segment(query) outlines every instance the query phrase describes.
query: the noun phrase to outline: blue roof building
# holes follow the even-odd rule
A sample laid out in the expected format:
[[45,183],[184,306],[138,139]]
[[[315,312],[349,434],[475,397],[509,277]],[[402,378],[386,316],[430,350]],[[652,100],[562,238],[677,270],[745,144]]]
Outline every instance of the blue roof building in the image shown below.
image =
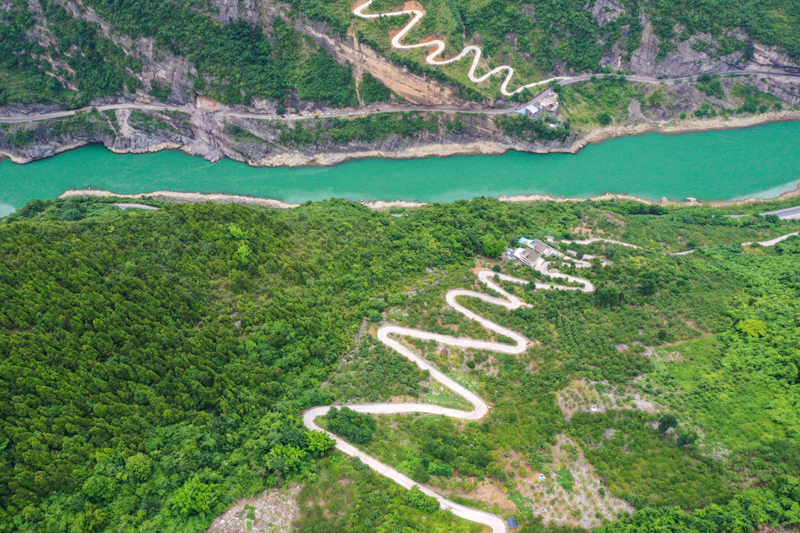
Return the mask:
[[529,239],[522,237],[518,240],[519,244],[526,246],[530,244],[533,245],[534,243],[535,242],[531,239]]
[[511,516],[507,518],[507,522],[510,529],[514,529],[519,527],[516,520],[514,516]]

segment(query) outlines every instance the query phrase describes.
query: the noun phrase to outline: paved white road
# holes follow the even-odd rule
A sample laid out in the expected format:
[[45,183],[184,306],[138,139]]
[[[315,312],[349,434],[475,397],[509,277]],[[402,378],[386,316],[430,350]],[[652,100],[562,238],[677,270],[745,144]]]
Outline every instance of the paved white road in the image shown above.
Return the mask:
[[757,244],[763,246],[772,246],[789,238],[798,235],[799,232],[795,232],[777,237],[769,240],[752,242],[743,242],[742,246],[752,245],[753,244]]
[[151,206],[142,204],[124,203],[114,203],[110,204],[117,207],[123,210],[130,209],[156,210],[159,208]]
[[[583,240],[561,240],[560,243],[569,244],[575,243],[580,244],[590,244],[594,242],[606,242],[627,247],[645,250],[643,247],[619,241],[601,238],[592,238]],[[767,240],[761,241],[752,241],[742,242],[740,246],[746,246],[756,244],[763,246],[772,246],[789,238],[800,234],[800,232],[793,232]],[[785,219],[791,219],[800,218],[800,206],[764,214],[776,214]],[[666,255],[686,255],[696,252],[695,248],[687,251],[669,253]],[[551,238],[547,238],[548,242],[555,243],[556,241]]]
[[[500,89],[505,96],[511,96],[527,89],[556,82],[564,84],[569,84],[590,79],[592,75],[580,76],[558,76],[521,86],[511,92],[508,87],[516,71],[509,65],[498,66],[479,77],[475,74],[483,51],[479,46],[470,45],[466,46],[454,57],[447,59],[436,59],[443,54],[446,46],[444,40],[432,39],[412,44],[404,44],[402,41],[406,36],[421,20],[425,14],[422,10],[414,9],[408,9],[396,11],[379,13],[364,13],[375,0],[368,0],[354,9],[352,14],[365,19],[372,19],[411,15],[409,22],[391,39],[391,45],[397,49],[404,50],[421,48],[432,49],[426,56],[426,62],[431,65],[445,65],[459,61],[469,54],[475,54],[468,72],[469,79],[475,83],[479,83],[495,75],[506,73]],[[674,80],[666,80],[633,76],[626,78],[632,81],[638,81],[648,83],[657,82],[674,83]],[[743,71],[731,71],[718,73],[722,75],[741,73]],[[785,74],[790,77],[796,77],[800,75]],[[771,75],[776,73],[767,73]]]
[[800,219],[800,206],[799,206],[789,208],[770,212],[762,213],[762,216],[771,215],[777,215],[781,219]]
[[[429,362],[404,345],[397,341],[396,337],[401,336],[434,341],[444,345],[485,350],[509,354],[522,354],[528,347],[530,341],[520,334],[493,322],[466,308],[458,302],[459,298],[475,298],[510,310],[529,305],[501,288],[494,280],[495,276],[504,281],[524,285],[530,282],[521,279],[484,269],[478,274],[479,281],[502,296],[498,297],[465,289],[453,289],[446,294],[446,301],[453,309],[494,332],[512,339],[513,344],[509,344],[437,334],[411,328],[389,325],[381,327],[377,333],[379,340],[418,365],[421,369],[429,371],[431,377],[469,402],[474,407],[470,412],[427,404],[407,403],[378,403],[347,405],[354,411],[373,414],[422,413],[437,414],[465,420],[480,420],[488,413],[489,407],[478,395],[470,391],[440,371]],[[470,521],[490,526],[493,533],[507,533],[507,523],[499,516],[458,504],[438,494],[430,488],[414,481],[407,476],[367,454],[333,434],[325,432],[336,441],[336,448],[349,455],[357,457],[375,471],[388,477],[407,489],[417,486],[425,493],[437,499],[443,509],[451,510],[455,515]],[[307,429],[323,431],[315,422],[316,418],[326,414],[331,406],[312,408],[304,413],[303,420]],[[537,288],[550,289],[550,285],[536,282]],[[576,290],[575,286],[562,288]]]
[[[399,414],[422,413],[441,415],[466,420],[480,420],[488,413],[489,407],[480,397],[440,371],[429,362],[395,339],[401,336],[433,341],[445,345],[511,354],[521,354],[529,347],[529,341],[521,334],[495,323],[466,308],[458,302],[458,298],[475,298],[510,310],[529,305],[500,287],[494,280],[496,275],[500,280],[523,285],[530,283],[525,280],[483,269],[478,276],[479,281],[502,296],[498,297],[466,289],[452,289],[446,295],[446,301],[452,308],[466,317],[476,321],[485,328],[511,339],[514,344],[509,344],[438,334],[401,326],[387,325],[380,327],[376,336],[382,342],[429,372],[431,377],[469,402],[473,408],[471,412],[422,403],[380,403],[352,404],[346,406],[357,412],[373,414]],[[407,489],[417,486],[424,493],[437,499],[442,509],[451,510],[455,516],[491,527],[493,533],[508,533],[507,524],[501,517],[456,503],[438,494],[431,488],[416,482],[392,467],[383,463],[342,439],[318,426],[315,422],[316,418],[326,415],[332,406],[322,406],[307,410],[303,415],[303,421],[306,428],[325,432],[336,442],[336,448],[349,455],[358,458],[375,471],[391,479]],[[550,261],[540,260],[534,268],[550,277],[562,278],[581,285],[581,287],[570,287],[535,281],[535,288],[549,290],[557,289],[590,292],[595,290],[594,284],[585,279],[564,274],[550,268]],[[593,238],[584,240],[560,242],[586,244],[601,241],[638,249],[643,247],[609,239]],[[757,243],[763,246],[771,246],[799,233],[794,232],[786,235]],[[576,267],[583,268],[590,264],[566,256],[556,250],[554,255],[572,262]],[[683,255],[695,251],[690,250],[671,255]],[[547,238],[549,242],[555,243],[555,239]]]
[[[638,249],[645,249],[640,246],[613,240],[600,238],[591,238],[591,239],[571,241],[563,240],[560,242],[568,244],[572,243],[583,244],[589,244],[601,241]],[[763,246],[772,246],[789,238],[796,235],[800,232],[793,232],[775,238],[763,241],[747,242],[740,243],[744,246],[756,244]],[[785,219],[800,218],[800,206],[797,207],[764,214],[777,214]],[[689,250],[685,251],[670,253],[667,255],[686,255],[694,252],[696,250]]]

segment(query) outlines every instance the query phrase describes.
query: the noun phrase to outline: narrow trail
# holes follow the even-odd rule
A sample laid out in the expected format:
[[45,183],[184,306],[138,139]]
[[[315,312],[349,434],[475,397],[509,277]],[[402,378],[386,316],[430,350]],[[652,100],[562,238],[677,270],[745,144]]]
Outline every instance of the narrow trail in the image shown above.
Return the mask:
[[[500,353],[516,355],[523,353],[529,346],[528,339],[516,332],[491,321],[466,308],[457,301],[461,297],[475,298],[510,310],[530,306],[516,296],[504,290],[494,280],[495,275],[501,280],[522,285],[530,283],[525,280],[483,269],[478,276],[478,280],[501,297],[466,289],[454,289],[447,292],[446,301],[453,309],[487,329],[512,340],[513,344],[457,337],[433,333],[411,328],[389,325],[379,328],[377,336],[380,341],[429,372],[432,378],[469,402],[474,409],[467,411],[419,403],[385,403],[351,404],[345,405],[356,412],[374,414],[397,414],[424,413],[441,415],[464,420],[480,420],[488,414],[489,407],[478,395],[470,391],[442,372],[418,354],[396,340],[400,336],[433,341],[444,345],[485,350]],[[458,517],[491,527],[493,533],[507,533],[506,522],[499,516],[456,503],[383,463],[333,434],[322,429],[315,423],[315,419],[328,413],[332,406],[323,406],[310,409],[304,413],[303,420],[306,429],[325,431],[336,443],[336,448],[353,457],[357,457],[375,471],[388,477],[407,489],[417,486],[424,493],[437,499],[442,509],[449,510]],[[534,282],[538,289],[578,290],[590,293],[594,288],[588,280],[561,274],[571,281],[584,283],[583,288]],[[556,278],[560,273],[550,271],[545,265],[543,272]]]

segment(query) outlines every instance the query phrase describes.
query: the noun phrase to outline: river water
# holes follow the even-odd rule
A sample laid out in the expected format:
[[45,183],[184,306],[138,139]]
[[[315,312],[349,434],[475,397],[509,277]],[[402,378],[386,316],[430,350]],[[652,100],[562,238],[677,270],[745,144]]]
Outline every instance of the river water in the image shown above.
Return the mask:
[[463,156],[407,160],[368,159],[345,163],[332,168],[254,168],[228,159],[214,164],[176,151],[137,155],[115,155],[100,146],[89,146],[26,165],[16,165],[8,160],[0,162],[0,217],[34,198],[55,198],[68,189],[89,187],[127,194],[161,190],[228,193],[273,198],[294,203],[321,199],[449,201],[484,196],[534,194],[585,197],[606,193],[625,193],[648,199],[697,197],[702,200],[723,200],[757,196],[770,197],[795,188],[800,178],[800,122],[785,122],[744,129],[674,135],[649,134],[612,140],[585,148],[578,155],[510,153],[497,156]]

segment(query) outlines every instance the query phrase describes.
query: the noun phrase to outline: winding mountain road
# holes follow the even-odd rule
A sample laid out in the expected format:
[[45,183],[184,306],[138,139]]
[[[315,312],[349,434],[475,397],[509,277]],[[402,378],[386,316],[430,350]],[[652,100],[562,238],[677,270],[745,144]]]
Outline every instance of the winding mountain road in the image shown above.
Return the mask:
[[[559,242],[567,245],[574,243],[584,245],[596,242],[603,242],[636,249],[645,250],[643,247],[615,240],[600,238],[592,238],[581,240],[565,240],[557,241],[552,238],[547,238],[548,242],[556,244]],[[752,241],[742,242],[740,246],[747,246],[755,244],[762,246],[773,246],[788,239],[793,236],[800,234],[800,232],[792,232],[774,238],[762,241]],[[799,218],[798,213],[800,213],[800,206],[764,214],[775,214],[784,219],[794,219]],[[695,248],[686,251],[666,253],[666,255],[686,255],[696,252]],[[572,261],[577,261],[573,258]]]
[[[395,337],[403,336],[424,340],[431,340],[444,345],[516,355],[523,353],[529,347],[529,341],[521,334],[493,322],[466,308],[458,302],[458,298],[474,298],[512,310],[529,305],[501,288],[494,280],[495,276],[504,281],[519,284],[528,284],[528,281],[483,269],[478,275],[479,281],[502,296],[498,297],[466,289],[455,289],[447,292],[446,301],[453,309],[487,329],[511,339],[513,344],[457,337],[429,332],[411,328],[389,325],[379,328],[377,336],[380,341],[429,372],[431,377],[456,394],[467,400],[474,408],[470,411],[466,411],[419,403],[384,403],[352,404],[346,406],[357,412],[373,414],[397,414],[420,413],[435,414],[465,420],[480,420],[488,413],[489,407],[478,395],[470,391],[443,373],[429,362],[404,345],[397,341]],[[315,423],[315,419],[328,413],[332,406],[323,406],[310,409],[304,413],[303,421],[306,428],[326,432],[336,443],[336,448],[353,457],[357,457],[375,471],[391,479],[407,489],[417,486],[424,493],[437,499],[442,509],[450,510],[456,516],[491,527],[493,533],[507,533],[506,522],[499,516],[459,504],[440,495],[430,488],[415,481],[393,468],[381,462],[333,434],[324,430]],[[586,280],[580,280],[586,283],[582,289],[536,282],[536,288],[592,291],[594,287]]]
[[[442,496],[429,487],[416,482],[396,469],[383,463],[337,436],[321,428],[315,421],[319,417],[326,415],[332,407],[346,406],[359,413],[376,414],[399,414],[422,413],[439,415],[465,420],[480,420],[488,414],[489,407],[480,397],[440,371],[428,361],[400,342],[395,338],[402,336],[425,340],[431,340],[443,345],[484,350],[514,355],[522,354],[529,347],[529,340],[517,332],[493,322],[466,308],[458,302],[458,298],[475,298],[510,310],[531,306],[498,285],[495,279],[523,285],[532,283],[526,280],[484,269],[479,272],[478,280],[501,297],[466,289],[454,289],[446,292],[446,302],[456,311],[487,329],[512,340],[513,344],[451,336],[401,326],[385,325],[379,328],[377,334],[378,340],[416,364],[420,368],[429,372],[430,377],[466,400],[472,405],[473,410],[467,411],[420,403],[375,403],[331,405],[311,408],[303,413],[303,421],[306,429],[324,432],[335,441],[335,447],[346,454],[358,458],[375,471],[391,479],[407,489],[417,487],[424,493],[436,499],[442,509],[449,510],[458,517],[489,526],[493,533],[508,533],[506,521],[497,515],[462,505]],[[558,285],[541,282],[534,282],[537,289],[551,290],[555,289],[591,292],[595,290],[594,284],[585,279],[564,274],[550,268],[550,261],[540,259],[533,268],[551,277],[563,278],[582,285],[578,287]],[[593,242],[605,242],[637,249],[645,249],[640,246],[605,238],[591,238],[577,241],[562,240],[561,243],[589,244]],[[553,248],[551,256],[570,261],[578,268],[586,268],[590,263],[571,258]],[[769,247],[799,233],[794,232],[758,243]],[[548,238],[549,243],[557,244],[556,239]],[[677,253],[677,255],[690,253],[695,250]]]
[[[516,71],[509,65],[498,66],[479,77],[476,73],[482,54],[482,50],[479,46],[469,45],[465,46],[457,55],[448,59],[436,59],[445,52],[446,45],[444,41],[437,39],[433,39],[411,44],[403,44],[403,40],[407,35],[425,16],[425,12],[419,9],[408,9],[396,11],[377,13],[364,13],[375,0],[368,0],[353,9],[353,14],[364,19],[374,19],[407,15],[411,17],[410,21],[391,39],[391,44],[395,49],[406,50],[422,48],[432,49],[427,55],[425,60],[428,64],[436,66],[446,65],[459,61],[470,54],[474,54],[468,73],[469,79],[475,83],[480,83],[495,75],[506,73],[500,88],[502,94],[506,96],[512,96],[527,89],[558,82],[563,85],[575,83],[591,79],[592,75],[576,76],[558,76],[520,86],[511,92],[508,87]],[[643,77],[632,76],[627,78],[631,81],[650,83],[659,82],[672,83],[685,78],[677,78],[673,80],[665,80]],[[722,75],[743,73],[739,70],[717,73]],[[800,77],[800,74],[785,74],[790,77]],[[753,74],[766,74],[768,73],[752,71]]]

